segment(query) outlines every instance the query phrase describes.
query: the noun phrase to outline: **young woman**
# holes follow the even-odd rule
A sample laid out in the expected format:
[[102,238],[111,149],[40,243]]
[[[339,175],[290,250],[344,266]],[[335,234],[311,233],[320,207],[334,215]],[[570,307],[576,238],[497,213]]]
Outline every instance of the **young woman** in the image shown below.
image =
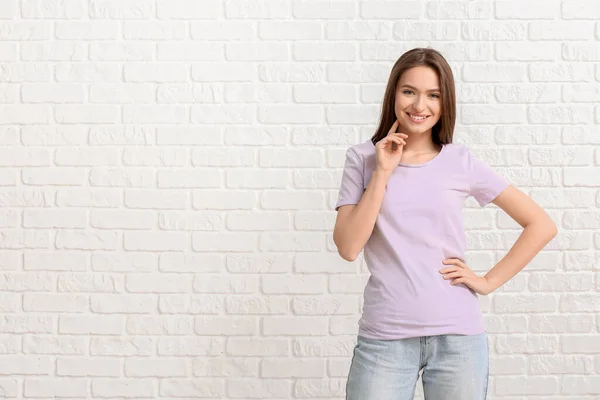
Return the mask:
[[[365,259],[371,274],[364,292],[364,306],[346,388],[348,400],[412,400],[420,370],[426,400],[480,400],[486,398],[488,379],[488,342],[477,295],[487,295],[503,285],[528,264],[533,258],[557,233],[556,225],[538,205],[474,155],[466,146],[452,143],[456,112],[455,89],[452,72],[444,57],[434,49],[416,48],[402,55],[394,65],[386,88],[379,127],[371,139],[348,149],[336,208],[338,212],[334,230],[334,241],[341,256],[348,261],[354,260],[363,248]],[[484,276],[478,276],[468,267],[464,256],[466,241],[462,218],[462,204],[468,196],[473,196],[480,206],[493,202],[524,228],[516,243],[503,259]]]

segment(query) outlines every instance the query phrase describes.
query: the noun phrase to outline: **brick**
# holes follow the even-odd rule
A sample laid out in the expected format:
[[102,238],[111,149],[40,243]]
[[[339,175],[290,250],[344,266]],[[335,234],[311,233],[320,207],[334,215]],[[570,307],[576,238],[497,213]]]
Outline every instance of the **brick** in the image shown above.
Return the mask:
[[121,363],[119,359],[99,358],[89,359],[63,358],[59,357],[57,360],[56,373],[59,376],[102,377],[119,377],[121,372]]
[[24,210],[23,215],[23,227],[28,228],[84,228],[87,222],[87,218],[85,210],[68,210],[64,209],[46,210],[41,210]]
[[149,0],[97,0],[90,4],[89,9],[89,14],[92,19],[149,19],[153,17],[154,8],[153,1]]
[[24,389],[23,393],[27,397],[37,396],[41,397],[45,396],[60,397],[89,397],[89,382],[85,379],[61,378],[41,378],[39,379],[26,379],[24,383]]
[[21,14],[23,18],[37,18],[74,19],[84,17],[84,8],[83,3],[77,0],[63,0],[59,1],[53,0],[49,1],[41,0],[25,0],[21,2]]
[[156,393],[155,386],[152,379],[103,379],[94,379],[91,383],[91,392],[94,397],[119,397],[121,396],[131,398],[155,397]]

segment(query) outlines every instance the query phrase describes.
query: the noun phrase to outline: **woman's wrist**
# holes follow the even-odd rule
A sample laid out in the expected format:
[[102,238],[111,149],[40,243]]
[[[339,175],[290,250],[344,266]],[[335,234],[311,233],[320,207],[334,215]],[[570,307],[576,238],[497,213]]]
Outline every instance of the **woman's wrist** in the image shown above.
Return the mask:
[[380,168],[377,167],[374,171],[373,173],[372,180],[381,181],[381,183],[387,185],[387,183],[391,176],[393,172],[394,171],[388,170],[384,170]]

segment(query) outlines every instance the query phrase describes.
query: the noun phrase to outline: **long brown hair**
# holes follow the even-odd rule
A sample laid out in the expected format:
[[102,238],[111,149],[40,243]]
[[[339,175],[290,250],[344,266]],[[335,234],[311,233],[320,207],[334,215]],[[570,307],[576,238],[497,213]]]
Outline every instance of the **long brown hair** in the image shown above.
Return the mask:
[[391,71],[384,97],[379,125],[371,140],[375,144],[380,140],[386,137],[396,119],[394,108],[395,102],[396,89],[398,82],[405,71],[416,66],[426,66],[431,68],[437,73],[440,84],[441,106],[442,113],[439,120],[432,128],[432,137],[434,144],[438,145],[452,143],[456,114],[456,105],[454,77],[451,68],[443,56],[436,50],[429,48],[415,48],[404,53],[395,63]]

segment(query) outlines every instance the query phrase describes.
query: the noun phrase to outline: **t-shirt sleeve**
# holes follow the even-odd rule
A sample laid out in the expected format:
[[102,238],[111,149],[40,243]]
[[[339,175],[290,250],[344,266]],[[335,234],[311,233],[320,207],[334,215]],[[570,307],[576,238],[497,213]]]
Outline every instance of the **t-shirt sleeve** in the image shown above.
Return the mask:
[[474,197],[482,208],[493,200],[506,188],[510,185],[510,182],[500,174],[498,173],[483,161],[474,155],[468,149],[468,172],[470,183],[470,191],[469,195]]
[[364,185],[363,166],[361,160],[357,154],[350,148],[346,153],[345,165],[344,166],[338,198],[335,208],[336,212],[340,206],[351,204],[358,204],[364,192]]

